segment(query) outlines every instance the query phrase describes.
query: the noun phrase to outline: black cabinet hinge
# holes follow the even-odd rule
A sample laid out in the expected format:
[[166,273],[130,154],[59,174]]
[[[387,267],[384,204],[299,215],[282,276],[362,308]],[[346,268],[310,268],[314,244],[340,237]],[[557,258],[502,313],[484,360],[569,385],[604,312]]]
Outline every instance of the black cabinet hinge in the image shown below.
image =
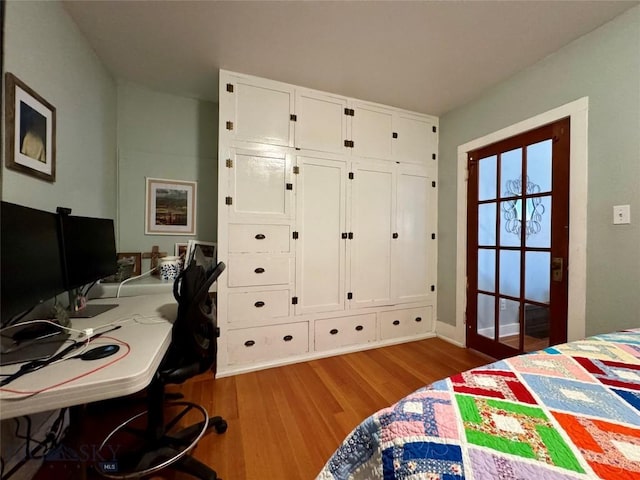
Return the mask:
[[392,134],[392,138],[396,139],[398,138],[398,134],[397,132],[393,132]]
[[436,186],[436,181],[432,181],[432,187],[435,188]]
[[293,297],[292,298],[292,304],[294,305],[298,304],[298,298],[299,297],[295,296]]
[[436,160],[437,157],[435,153],[432,154],[432,159],[435,160]]
[[354,141],[350,140],[344,140],[344,146],[350,148],[354,148]]
[[437,127],[435,126],[432,127],[432,132],[435,133],[437,132]]
[[436,233],[432,233],[431,236],[432,239],[436,239]]
[[347,299],[350,300],[354,297],[353,296],[352,292],[348,292],[347,295]]
[[234,88],[233,84],[229,83],[227,83],[226,86],[226,91],[230,93],[232,93],[234,92]]
[[286,190],[293,190],[293,184],[291,183],[286,183]]
[[354,237],[354,236],[353,232],[349,232],[348,235],[348,239],[352,240]]
[[435,285],[431,285],[430,288],[430,289],[433,293],[435,290]]
[[298,174],[300,173],[300,169],[299,166],[294,166],[293,169],[293,174]]
[[349,172],[348,174],[348,178],[351,180],[355,179],[354,178],[354,174],[353,172]]
[[351,116],[353,117],[355,113],[354,109],[344,108],[344,114],[347,116]]
[[232,205],[232,197],[228,196],[225,199],[225,204],[228,205]]
[[226,167],[229,168],[233,168],[233,160],[231,159],[226,159]]
[[342,232],[344,233],[341,233],[341,237],[342,239],[346,239],[348,238],[348,234],[346,232]]
[[290,114],[290,121],[296,122],[297,120],[297,115],[295,114]]
[[226,124],[226,129],[229,130],[233,130],[233,122],[229,121],[227,121]]
[[292,238],[294,239],[298,239],[299,237],[299,232],[295,231],[293,231],[292,234]]

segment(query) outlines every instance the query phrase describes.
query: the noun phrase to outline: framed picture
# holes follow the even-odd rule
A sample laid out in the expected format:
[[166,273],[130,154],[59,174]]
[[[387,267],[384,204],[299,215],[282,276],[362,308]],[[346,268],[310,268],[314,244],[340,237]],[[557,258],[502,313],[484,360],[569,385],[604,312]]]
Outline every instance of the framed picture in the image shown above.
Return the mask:
[[188,258],[186,256],[188,248],[188,243],[176,243],[174,249],[174,255],[182,258],[184,259]]
[[50,182],[55,182],[56,164],[56,109],[48,102],[11,73],[6,73],[5,80],[6,103],[5,101],[6,133],[5,139],[6,145],[5,164],[7,168]]
[[197,182],[151,178],[146,178],[145,234],[150,235],[156,234],[173,235],[194,235],[196,231],[196,206]]
[[217,263],[217,247],[216,243],[197,240],[189,240],[187,249],[185,265],[191,260],[195,258],[198,264],[205,266]]
[[117,260],[125,259],[129,259],[133,261],[133,265],[132,276],[137,276],[141,274],[141,252],[122,252],[117,254]]

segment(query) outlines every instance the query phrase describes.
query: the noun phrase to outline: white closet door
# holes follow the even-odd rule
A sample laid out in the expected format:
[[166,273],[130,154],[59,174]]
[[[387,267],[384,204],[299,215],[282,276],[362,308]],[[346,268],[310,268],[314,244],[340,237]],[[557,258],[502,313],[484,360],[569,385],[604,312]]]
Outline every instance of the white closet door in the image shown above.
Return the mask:
[[277,82],[239,76],[231,76],[220,79],[232,86],[227,89],[227,84],[221,84],[220,95],[221,112],[226,111],[227,115],[221,117],[221,132],[232,139],[237,140],[262,143],[281,146],[293,146],[293,128],[290,116],[293,112],[294,100],[294,90],[291,86]]
[[433,131],[434,126],[434,122],[427,118],[402,112],[398,112],[394,118],[394,131],[397,135],[393,148],[394,159],[401,162],[417,163],[427,165],[431,162],[435,165],[433,154],[437,154],[437,133]]
[[305,212],[299,215],[296,227],[300,237],[296,241],[296,294],[298,302],[295,308],[296,314],[340,310],[344,309],[345,295],[345,244],[346,240],[341,237],[345,230],[345,192],[346,162],[323,158],[297,157],[297,163],[300,168],[297,183],[297,212]]
[[244,150],[232,148],[230,152],[231,166],[229,170],[229,191],[231,195],[231,202],[229,214],[229,219],[248,218],[258,216],[262,219],[287,219],[291,217],[291,200],[293,189],[291,177],[291,160],[289,155],[283,151],[275,150]]
[[350,291],[353,297],[350,303],[350,308],[391,304],[391,266],[392,226],[395,221],[395,211],[394,164],[385,162],[353,162],[354,179],[350,181],[351,189],[351,230],[354,239],[349,240],[350,264]]
[[353,154],[359,156],[377,159],[383,159],[387,160],[392,158],[393,124],[393,110],[379,106],[360,102],[351,102],[351,106],[354,110],[354,114],[351,118],[351,139],[354,143]]
[[429,218],[431,204],[432,180],[427,173],[427,168],[414,165],[399,165],[397,177],[397,209],[396,228],[397,238],[393,239],[394,245],[392,273],[393,296],[397,301],[406,302],[422,301],[427,298],[431,282],[430,260],[433,255],[431,245],[435,245],[435,240],[431,238],[433,232]]
[[296,95],[296,113],[297,119],[295,123],[295,144],[297,148],[328,152],[341,153],[345,150],[344,141],[347,137],[347,117],[344,111],[347,105],[347,98],[305,90],[297,90]]

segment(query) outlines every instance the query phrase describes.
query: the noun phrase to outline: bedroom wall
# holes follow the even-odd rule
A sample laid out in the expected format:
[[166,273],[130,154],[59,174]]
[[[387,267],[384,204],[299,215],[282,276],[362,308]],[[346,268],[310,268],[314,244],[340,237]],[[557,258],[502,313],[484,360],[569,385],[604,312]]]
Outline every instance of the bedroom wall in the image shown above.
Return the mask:
[[[439,286],[438,321],[455,326],[456,258],[456,210],[462,206],[456,206],[457,146],[585,96],[589,96],[588,161],[586,334],[590,335],[616,329],[640,326],[640,295],[636,292],[640,280],[640,135],[640,5],[575,41],[531,67],[493,88],[477,99],[440,117],[439,210]],[[612,225],[612,205],[631,204],[631,225]]]
[[[5,4],[5,35],[4,72],[11,72],[49,102],[56,108],[57,130],[56,181],[51,183],[4,168],[4,147],[2,153],[2,199],[8,201],[54,212],[57,205],[71,207],[74,214],[115,218],[116,210],[116,84],[59,2],[28,2],[10,1]],[[4,90],[4,75],[1,82]]]
[[[175,243],[184,243],[193,238],[206,241],[216,241],[217,226],[217,104],[153,91],[129,82],[118,82],[118,214],[120,251],[133,252],[149,252],[153,245],[158,245],[161,251],[173,255]],[[144,235],[145,210],[145,177],[198,181],[196,236],[168,235]],[[146,272],[150,260],[143,260],[142,270]]]

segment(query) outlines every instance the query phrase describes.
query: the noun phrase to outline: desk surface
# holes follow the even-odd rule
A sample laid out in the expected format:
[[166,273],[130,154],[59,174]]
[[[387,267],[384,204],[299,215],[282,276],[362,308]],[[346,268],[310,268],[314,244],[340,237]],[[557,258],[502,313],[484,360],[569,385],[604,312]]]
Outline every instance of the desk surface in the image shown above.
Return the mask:
[[[103,359],[90,361],[71,359],[54,364],[23,376],[0,389],[0,420],[132,394],[146,387],[150,382],[171,341],[171,328],[177,312],[177,304],[171,293],[133,297],[95,300],[89,303],[119,304],[116,308],[90,319],[72,319],[72,328],[77,329],[93,328],[98,333],[109,328],[97,328],[112,323],[122,325],[119,329],[105,334],[91,342],[89,348],[105,344],[118,344],[113,339],[123,342],[116,354]],[[16,371],[20,365],[8,365],[0,369],[0,373],[9,374]],[[97,369],[98,370],[76,380],[51,388],[47,388]],[[47,389],[34,395],[11,391],[30,392],[37,391]],[[78,338],[74,333],[71,338]]]

